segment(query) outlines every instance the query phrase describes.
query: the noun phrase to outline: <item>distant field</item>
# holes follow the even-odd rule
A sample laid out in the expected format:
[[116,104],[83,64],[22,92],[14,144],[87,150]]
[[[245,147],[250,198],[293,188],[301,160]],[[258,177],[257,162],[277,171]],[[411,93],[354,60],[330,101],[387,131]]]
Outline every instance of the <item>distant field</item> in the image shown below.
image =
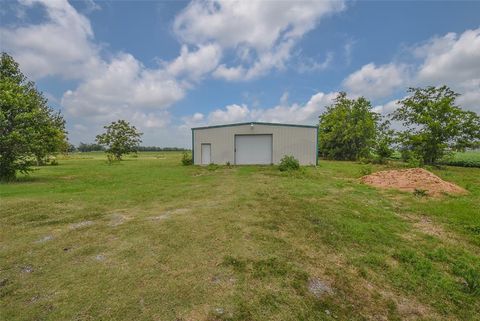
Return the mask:
[[479,167],[480,169],[480,151],[465,151],[467,152],[459,153],[455,153],[453,157],[453,158],[442,161],[442,164],[454,166],[471,167]]
[[[438,175],[467,189],[469,194],[461,196],[445,196],[435,199],[393,191],[381,191],[359,183],[358,179],[367,166],[351,162],[320,161],[319,167],[307,167],[296,173],[282,173],[274,166],[216,167],[180,166],[181,152],[146,152],[112,165],[106,164],[104,153],[80,153],[59,161],[60,165],[43,167],[16,183],[0,185],[0,320],[273,320],[480,320],[480,168],[447,167],[432,170]],[[388,167],[373,165],[375,171]]]

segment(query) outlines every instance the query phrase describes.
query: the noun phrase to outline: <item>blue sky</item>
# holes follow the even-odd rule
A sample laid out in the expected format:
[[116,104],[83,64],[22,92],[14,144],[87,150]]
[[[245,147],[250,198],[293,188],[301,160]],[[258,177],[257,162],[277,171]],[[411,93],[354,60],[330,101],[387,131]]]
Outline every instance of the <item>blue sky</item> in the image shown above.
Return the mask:
[[0,50],[10,53],[20,64],[23,71],[45,93],[53,107],[61,110],[67,120],[71,143],[91,142],[108,122],[118,119],[126,119],[144,131],[144,145],[171,146],[188,146],[191,126],[256,120],[261,121],[314,124],[338,91],[346,91],[351,97],[362,95],[371,100],[376,111],[386,115],[397,107],[396,101],[405,96],[407,87],[446,84],[462,94],[458,102],[462,108],[480,111],[480,2],[438,1],[320,1],[308,2],[242,1],[184,1],[115,1],[47,1],[25,0],[19,2],[2,1],[0,12]]

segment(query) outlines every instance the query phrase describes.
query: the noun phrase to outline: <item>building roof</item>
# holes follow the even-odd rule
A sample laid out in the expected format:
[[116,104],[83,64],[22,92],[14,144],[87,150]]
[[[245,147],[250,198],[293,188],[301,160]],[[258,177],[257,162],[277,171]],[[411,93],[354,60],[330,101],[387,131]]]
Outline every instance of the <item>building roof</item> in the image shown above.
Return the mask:
[[317,126],[308,125],[294,124],[277,123],[261,122],[245,122],[241,123],[236,123],[219,125],[207,126],[190,128],[193,130],[214,128],[227,127],[249,125],[253,124],[256,125],[281,126],[297,127],[310,128],[317,128]]

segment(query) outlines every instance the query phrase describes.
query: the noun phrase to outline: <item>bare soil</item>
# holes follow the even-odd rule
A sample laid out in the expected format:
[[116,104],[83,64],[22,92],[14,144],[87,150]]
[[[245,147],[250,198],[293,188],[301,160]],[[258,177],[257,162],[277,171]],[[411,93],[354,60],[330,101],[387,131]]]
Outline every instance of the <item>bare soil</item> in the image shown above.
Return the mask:
[[370,175],[364,176],[360,179],[363,183],[380,188],[389,189],[397,189],[402,191],[413,192],[416,190],[422,190],[431,196],[438,196],[444,194],[461,194],[466,193],[466,190],[457,185],[443,180],[434,174],[422,168],[411,168],[413,169],[395,170],[390,170],[377,172]]

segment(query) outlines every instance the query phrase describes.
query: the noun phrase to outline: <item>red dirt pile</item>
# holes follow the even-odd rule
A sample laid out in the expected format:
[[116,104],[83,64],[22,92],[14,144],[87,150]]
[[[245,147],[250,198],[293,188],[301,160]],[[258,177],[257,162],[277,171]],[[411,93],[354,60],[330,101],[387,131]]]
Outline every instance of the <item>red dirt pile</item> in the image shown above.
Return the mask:
[[416,190],[424,190],[429,196],[438,196],[444,194],[461,194],[466,193],[466,190],[452,183],[443,180],[427,170],[420,168],[412,168],[414,169],[396,170],[390,170],[377,172],[370,175],[364,176],[360,179],[363,183],[380,188],[389,189],[397,189],[403,191],[413,192]]

